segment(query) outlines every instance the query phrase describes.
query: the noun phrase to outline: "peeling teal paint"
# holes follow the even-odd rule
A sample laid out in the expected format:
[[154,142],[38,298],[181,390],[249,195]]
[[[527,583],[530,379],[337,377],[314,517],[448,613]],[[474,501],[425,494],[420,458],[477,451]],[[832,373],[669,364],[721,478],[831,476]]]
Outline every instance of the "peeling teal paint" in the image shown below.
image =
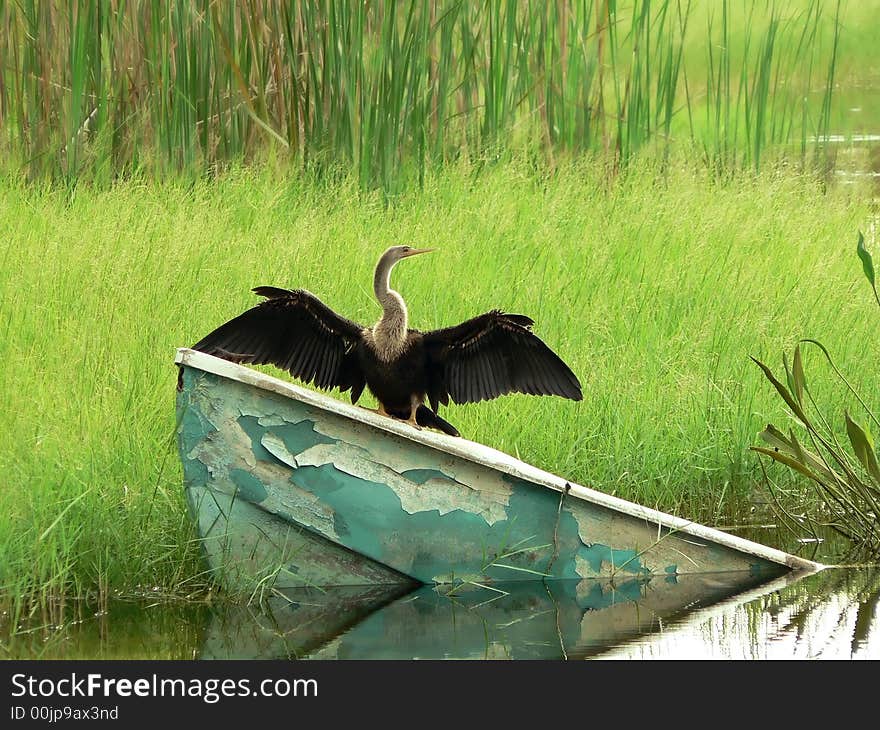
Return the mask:
[[300,453],[313,446],[323,443],[331,444],[336,443],[336,439],[331,439],[316,431],[314,421],[304,419],[296,423],[290,423],[283,425],[275,425],[268,427],[259,423],[259,419],[255,416],[243,415],[237,419],[238,423],[250,438],[255,458],[264,461],[274,461],[275,457],[262,445],[261,440],[266,433],[271,433],[279,437],[291,453],[295,454]]
[[203,486],[207,484],[210,479],[208,468],[203,462],[197,459],[184,458],[182,461],[185,482],[189,485],[196,486]]
[[621,570],[631,573],[642,573],[647,574],[651,571],[643,565],[638,552],[632,549],[615,549],[609,546],[595,543],[580,548],[576,554],[588,562],[592,570],[597,574],[602,573],[603,563],[607,564],[612,571]]
[[432,479],[437,479],[458,484],[462,484],[438,469],[410,469],[401,472],[401,475],[419,484],[424,484]]
[[[347,515],[344,526],[336,525],[340,538],[347,547],[387,564],[392,565],[422,582],[430,582],[438,575],[452,572],[462,575],[483,573],[481,545],[475,544],[475,536],[482,536],[491,544],[493,531],[480,516],[458,510],[441,516],[435,511],[421,512],[410,515],[402,509],[399,497],[386,485],[359,479],[340,471],[330,464],[319,467],[308,466],[297,468],[291,478],[296,485],[314,494],[331,507],[336,515]],[[424,550],[424,544],[428,535],[443,536],[434,551]],[[494,531],[503,535],[503,526]]]
[[559,576],[568,579],[578,579],[582,577],[577,570],[577,562],[575,557],[583,545],[579,534],[577,521],[569,510],[564,509],[559,512],[557,525],[555,529],[558,547],[558,565],[554,564]]
[[199,383],[194,383],[194,376],[189,368],[184,368],[184,392],[181,396],[180,422],[178,428],[178,433],[182,444],[194,443],[216,430],[210,422],[203,414],[197,404],[192,401],[196,394],[186,395]]
[[[545,491],[517,492],[511,498],[510,511],[516,517],[489,526],[481,516],[459,509],[440,516],[436,510],[408,514],[402,508],[400,498],[386,484],[356,478],[327,464],[320,467],[304,466],[292,471],[291,480],[296,486],[313,494],[332,509],[339,539],[345,546],[385,564],[392,565],[422,582],[430,582],[441,576],[483,576],[496,580],[547,573],[554,547],[537,536],[546,534],[555,517],[557,505],[553,494]],[[558,531],[558,541],[568,555],[578,543],[576,522],[566,515]],[[573,558],[557,562],[551,574],[557,577],[578,578]],[[539,550],[520,550],[544,544]],[[515,549],[518,553],[509,557],[504,554]],[[535,572],[531,574],[515,570],[517,568]],[[435,476],[425,474],[426,480]]]
[[230,478],[237,487],[238,491],[242,498],[254,503],[259,503],[265,500],[268,495],[266,488],[257,478],[250,473],[242,469],[232,469],[229,473]]

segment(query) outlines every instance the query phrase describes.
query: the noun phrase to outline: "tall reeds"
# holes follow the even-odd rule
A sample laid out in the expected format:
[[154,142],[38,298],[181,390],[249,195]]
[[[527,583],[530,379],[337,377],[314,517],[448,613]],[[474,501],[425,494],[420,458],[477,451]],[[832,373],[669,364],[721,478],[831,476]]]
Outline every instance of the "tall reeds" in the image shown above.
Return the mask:
[[[304,0],[296,3],[262,0],[223,3],[212,0],[171,0],[162,4],[137,0],[0,0],[0,122],[4,144],[32,178],[108,179],[140,169],[157,175],[208,172],[232,162],[274,155],[318,170],[337,165],[356,170],[363,186],[395,187],[403,174],[423,176],[426,167],[461,157],[483,157],[510,146],[529,146],[551,161],[559,154],[596,153],[623,165],[644,148],[665,156],[675,142],[698,147],[715,166],[759,165],[768,144],[795,144],[806,161],[808,141],[828,132],[840,9],[828,14],[818,0],[788,3],[709,4],[707,24],[692,23],[697,5],[688,0],[559,0],[539,3],[532,0],[408,0]],[[810,90],[819,83],[819,99]]]

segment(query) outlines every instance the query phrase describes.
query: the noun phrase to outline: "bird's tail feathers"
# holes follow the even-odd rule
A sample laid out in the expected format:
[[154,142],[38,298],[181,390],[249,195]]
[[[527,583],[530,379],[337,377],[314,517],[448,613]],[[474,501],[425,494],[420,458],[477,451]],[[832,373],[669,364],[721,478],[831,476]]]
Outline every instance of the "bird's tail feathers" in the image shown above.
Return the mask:
[[[419,426],[435,429],[452,436],[460,436],[459,432],[456,428],[425,405],[421,404],[417,410],[416,415],[416,420]],[[393,417],[405,420],[410,416],[408,412],[400,412],[393,410],[387,412]]]
[[459,432],[454,426],[424,405],[420,405],[416,413],[416,421],[421,426],[435,429],[456,437],[460,436]]

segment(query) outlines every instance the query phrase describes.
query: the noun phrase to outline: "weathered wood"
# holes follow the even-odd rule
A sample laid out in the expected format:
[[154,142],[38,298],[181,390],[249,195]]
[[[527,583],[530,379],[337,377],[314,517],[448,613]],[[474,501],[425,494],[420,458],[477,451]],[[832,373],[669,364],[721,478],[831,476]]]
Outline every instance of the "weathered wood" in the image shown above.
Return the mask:
[[730,571],[774,575],[793,569],[818,570],[822,565],[583,487],[468,440],[422,431],[247,368],[191,350],[179,350],[177,362],[182,366],[178,432],[189,504],[200,531],[210,565],[233,584],[279,580],[284,585],[343,585],[418,582],[428,583],[491,582],[542,578],[579,579],[603,576],[641,576]]

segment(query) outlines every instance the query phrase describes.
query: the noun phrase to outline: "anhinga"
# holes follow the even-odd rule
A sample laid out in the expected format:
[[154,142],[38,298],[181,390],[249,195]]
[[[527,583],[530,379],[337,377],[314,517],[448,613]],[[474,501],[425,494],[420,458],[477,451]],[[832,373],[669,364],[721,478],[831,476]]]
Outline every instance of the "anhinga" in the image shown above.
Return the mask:
[[[530,330],[534,320],[526,316],[493,310],[452,327],[425,332],[409,328],[407,308],[401,295],[390,288],[390,274],[397,261],[432,250],[394,245],[381,256],[375,271],[373,287],[384,313],[376,324],[367,328],[336,313],[308,291],[261,286],[252,290],[266,300],[217,328],[192,347],[197,350],[239,362],[274,365],[319,388],[351,390],[351,403],[356,403],[366,385],[379,402],[379,414],[401,418],[414,426],[432,427],[457,437],[459,431],[436,414],[440,404],[477,402],[513,392],[535,395],[556,395],[575,400],[582,400],[581,385],[569,367]],[[431,410],[423,404],[429,399]]]

